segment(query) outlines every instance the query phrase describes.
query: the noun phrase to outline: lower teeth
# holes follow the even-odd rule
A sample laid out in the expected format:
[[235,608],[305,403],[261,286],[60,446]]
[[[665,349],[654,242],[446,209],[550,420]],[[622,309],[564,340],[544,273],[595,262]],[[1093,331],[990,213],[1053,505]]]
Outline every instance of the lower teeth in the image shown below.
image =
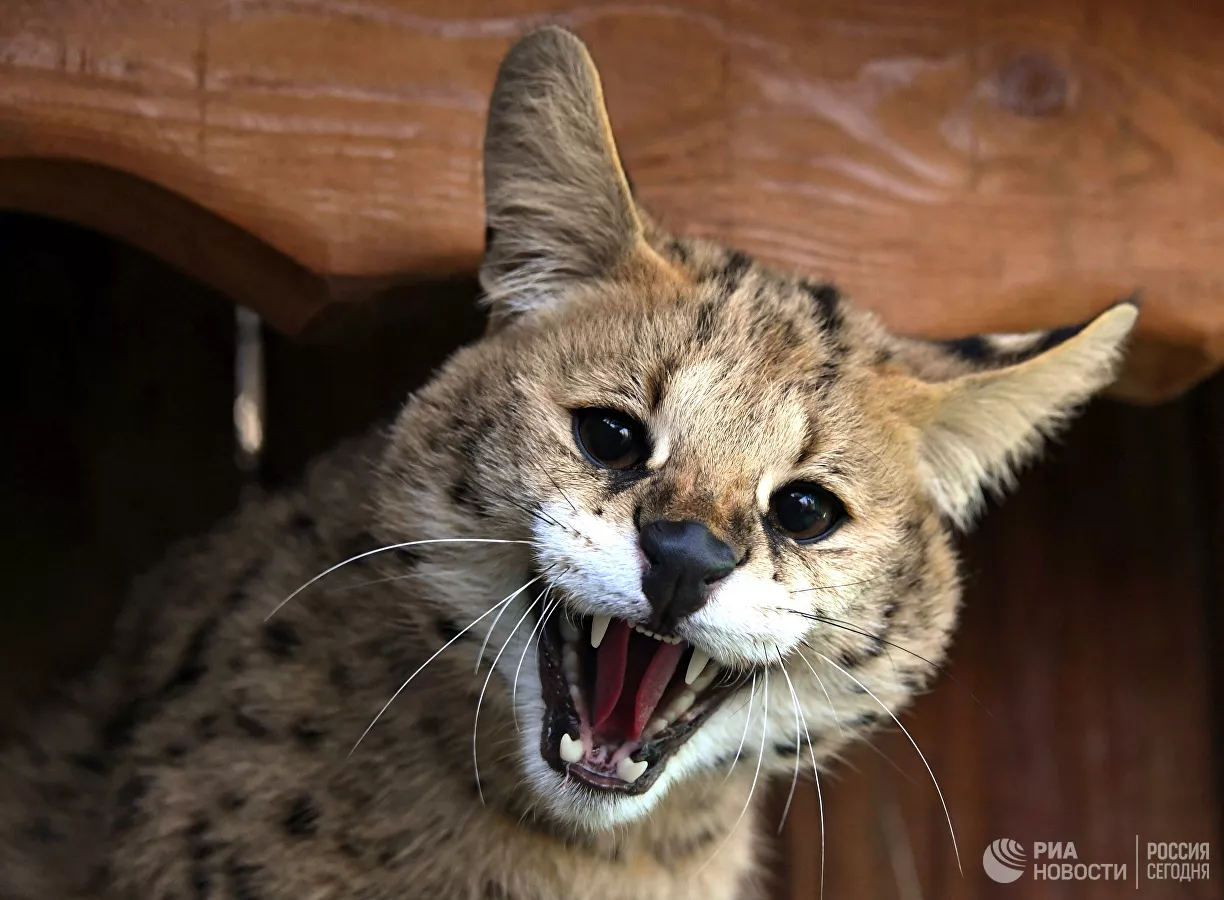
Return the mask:
[[[686,689],[676,696],[662,714],[650,720],[641,735],[641,740],[649,740],[664,732],[677,719],[683,717],[695,703],[698,694],[714,681],[720,668],[700,650],[695,650],[685,674]],[[571,620],[563,615],[560,626],[562,638],[562,665],[574,705],[581,710],[584,700],[577,683],[580,677],[580,666],[576,644],[582,635]],[[627,745],[621,750],[627,754],[615,763],[615,774],[624,783],[633,784],[645,773],[649,765],[646,761],[635,761],[630,758]],[[581,737],[576,739],[564,732],[560,739],[559,756],[567,764],[579,764],[587,757],[588,749]],[[592,623],[590,645],[595,648],[599,646],[610,622],[610,617],[594,616]],[[601,757],[605,751],[596,746],[590,751]]]
[[631,784],[637,781],[648,767],[647,761],[634,761],[627,756],[620,760],[617,766],[617,775],[621,780]]
[[582,760],[585,751],[581,739],[575,740],[567,734],[562,734],[559,753],[562,760],[568,763],[577,763]]

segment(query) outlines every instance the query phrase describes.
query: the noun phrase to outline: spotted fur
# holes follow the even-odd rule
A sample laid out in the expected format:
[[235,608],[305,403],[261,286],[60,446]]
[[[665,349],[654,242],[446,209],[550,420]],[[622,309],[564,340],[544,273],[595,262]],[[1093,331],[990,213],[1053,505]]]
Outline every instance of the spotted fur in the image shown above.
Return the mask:
[[[20,726],[0,761],[0,893],[4,898],[516,898],[728,898],[751,893],[759,839],[751,794],[754,771],[790,776],[797,756],[828,761],[845,741],[885,721],[930,681],[955,624],[960,590],[951,536],[1073,410],[1109,381],[1136,309],[1126,302],[1071,330],[939,344],[893,336],[829,284],[768,270],[743,253],[669,235],[637,207],[617,157],[592,61],[574,36],[548,28],[521,41],[505,61],[492,98],[486,152],[488,247],[481,275],[491,313],[487,336],[457,353],[388,428],[328,454],[295,491],[250,503],[210,536],[188,544],[137,585],[119,625],[117,650],[54,709]],[[573,612],[646,620],[636,530],[654,519],[697,519],[737,550],[742,564],[678,630],[730,670],[755,674],[672,758],[643,796],[597,795],[563,778],[541,759],[542,704],[527,590],[494,620],[490,607],[542,570]],[[653,450],[642,472],[595,469],[574,445],[571,410],[614,407],[646,423]],[[796,479],[819,482],[842,499],[850,518],[822,543],[799,546],[770,524],[771,492]],[[338,561],[403,542],[457,538],[522,542],[421,545],[362,556],[270,612],[299,586]],[[420,672],[348,755],[396,688]],[[486,683],[475,744],[479,777],[472,760],[475,705]],[[797,734],[791,685],[808,733]]]

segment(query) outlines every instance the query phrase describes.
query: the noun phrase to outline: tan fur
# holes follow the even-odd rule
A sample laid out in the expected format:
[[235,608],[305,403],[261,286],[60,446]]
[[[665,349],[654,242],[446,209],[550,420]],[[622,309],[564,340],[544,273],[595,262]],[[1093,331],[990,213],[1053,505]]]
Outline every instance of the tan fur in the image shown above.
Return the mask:
[[[759,844],[753,774],[789,776],[810,754],[823,761],[903,705],[930,680],[949,643],[960,595],[950,525],[967,523],[983,491],[1002,486],[1039,439],[1110,378],[1134,308],[1120,305],[1075,334],[942,345],[895,337],[828,287],[773,272],[712,244],[674,239],[636,208],[613,146],[594,68],[579,41],[551,28],[526,37],[507,58],[493,95],[485,157],[491,241],[481,275],[492,311],[489,335],[456,355],[389,428],[321,459],[299,490],[250,504],[211,536],[189,545],[137,586],[119,628],[120,646],[61,706],[19,729],[0,774],[0,898],[474,898],[731,898],[751,894]],[[649,791],[635,798],[597,797],[542,762],[540,680],[529,633],[538,592],[525,592],[494,619],[491,606],[543,570],[571,614],[602,612],[637,620],[645,609],[638,584],[634,519],[696,519],[744,554],[741,567],[678,632],[708,650],[726,669],[754,675],[669,761]],[[591,466],[573,443],[571,409],[611,406],[644,422],[654,447],[644,475],[629,482]],[[818,481],[844,501],[850,520],[820,544],[801,546],[771,530],[767,506],[774,490],[794,480]],[[457,538],[523,543],[430,544],[366,554],[298,594],[267,623],[264,617],[299,586],[341,560],[403,542]],[[386,702],[419,669],[350,757],[348,753]],[[458,630],[477,625],[427,664]]]

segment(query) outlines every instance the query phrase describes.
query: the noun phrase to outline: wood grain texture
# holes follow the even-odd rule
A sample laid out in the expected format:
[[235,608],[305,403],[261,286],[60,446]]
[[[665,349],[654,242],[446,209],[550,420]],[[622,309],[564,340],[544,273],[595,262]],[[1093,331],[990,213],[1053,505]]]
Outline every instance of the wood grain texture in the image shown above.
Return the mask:
[[[992,513],[968,543],[966,609],[947,676],[902,719],[924,751],[948,800],[965,871],[958,872],[944,813],[930,779],[908,741],[895,728],[854,753],[824,781],[828,858],[825,896],[898,900],[980,898],[1111,900],[1124,896],[1196,900],[1222,897],[1216,861],[1207,882],[1149,881],[1142,851],[1139,890],[1134,887],[1134,841],[1209,841],[1214,859],[1222,837],[1218,680],[1220,598],[1210,578],[1219,574],[1220,520],[1216,504],[1199,502],[1224,472],[1219,423],[1224,420],[1224,383],[1217,377],[1211,389],[1155,411],[1102,404],[1094,408],[1047,465],[1027,475],[1017,495]],[[1074,841],[1080,861],[1127,863],[1130,884],[1038,882],[1028,874],[1013,884],[996,885],[985,877],[980,860],[988,843],[1007,836],[1031,849],[1033,841]],[[816,792],[807,784],[796,801],[786,836],[790,875],[778,899],[818,900],[819,857]]]
[[[668,4],[508,0],[12,0],[0,6],[0,159],[72,160],[139,176],[266,243],[275,253],[272,290],[249,253],[218,253],[193,270],[292,331],[328,299],[365,296],[388,283],[472,271],[481,248],[480,146],[485,104],[499,59],[517,35],[549,20],[574,28],[588,41],[601,70],[624,157],[642,200],[676,229],[727,240],[777,264],[831,276],[900,330],[942,336],[1079,321],[1119,296],[1141,289],[1146,300],[1139,341],[1117,390],[1134,399],[1170,397],[1219,365],[1224,356],[1224,220],[1224,66],[1219,53],[1224,7],[1187,0],[1041,0],[1018,7],[1002,0],[819,0],[674,0]],[[212,219],[134,213],[101,174],[98,201],[68,203],[57,180],[0,167],[0,204],[77,219],[148,247],[179,265],[197,262]]]

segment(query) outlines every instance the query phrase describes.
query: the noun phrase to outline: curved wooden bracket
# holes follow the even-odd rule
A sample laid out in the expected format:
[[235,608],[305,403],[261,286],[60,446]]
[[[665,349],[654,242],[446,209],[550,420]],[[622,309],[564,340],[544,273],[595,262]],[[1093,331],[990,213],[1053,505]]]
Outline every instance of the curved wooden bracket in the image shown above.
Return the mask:
[[1218,220],[1224,199],[1224,68],[1216,47],[1223,25],[1210,5],[1184,0],[1121,0],[1081,16],[1086,0],[1016,12],[984,2],[857,3],[840,10],[778,0],[713,8],[696,0],[661,6],[611,6],[581,1],[554,15],[528,13],[509,0],[371,0],[367,3],[218,4],[209,0],[114,0],[54,5],[20,0],[0,7],[0,205],[72,219],[145,247],[263,313],[277,327],[294,332],[332,301],[365,297],[381,286],[474,271],[482,246],[480,151],[485,106],[499,60],[516,36],[549,19],[574,28],[587,40],[601,71],[619,145],[641,201],[675,231],[721,239],[774,264],[832,278],[897,330],[942,337],[1079,322],[1120,296],[1142,291],[1145,301],[1136,343],[1116,392],[1140,401],[1170,398],[1218,368],[1224,357],[1224,264]]

